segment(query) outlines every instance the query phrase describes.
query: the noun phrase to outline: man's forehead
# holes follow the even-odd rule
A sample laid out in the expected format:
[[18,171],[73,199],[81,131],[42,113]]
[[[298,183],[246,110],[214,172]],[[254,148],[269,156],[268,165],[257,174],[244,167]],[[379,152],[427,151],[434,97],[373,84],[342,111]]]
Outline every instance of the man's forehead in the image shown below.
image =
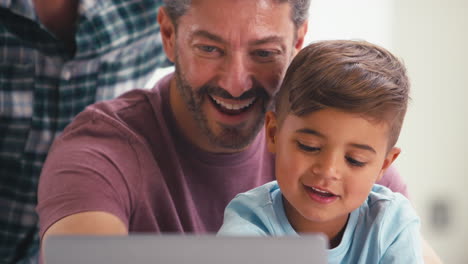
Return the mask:
[[[245,43],[249,46],[257,46],[265,44],[276,44],[282,46],[283,50],[285,47],[287,38],[277,34],[273,33],[270,35],[253,35],[252,38],[246,38]],[[192,40],[196,38],[203,38],[209,40],[228,46],[232,45],[231,44],[228,39],[226,39],[222,36],[217,35],[208,31],[203,30],[199,30],[191,33],[190,38]]]
[[185,1],[191,6],[192,6],[203,3],[211,2],[215,1],[216,2],[225,2],[238,3],[242,3],[245,1],[254,2],[261,6],[266,6],[272,4],[272,3],[275,4],[290,3],[289,2],[288,0],[187,0],[189,1]]
[[283,38],[288,38],[294,34],[295,27],[290,15],[290,7],[288,3],[283,4],[279,4],[275,1],[269,0],[195,0],[191,7],[181,18],[179,25],[186,29],[183,31],[189,32],[191,38],[196,37],[203,37],[219,42],[238,36],[252,44],[252,42],[269,42],[281,40]]
[[[283,16],[291,19],[292,23],[291,10],[291,4],[286,0],[191,0],[188,9],[185,15],[195,12],[203,12],[206,17],[213,17],[219,15],[225,15],[226,13],[235,14],[240,17],[249,18],[265,15],[274,10],[283,9],[287,10]],[[237,21],[232,21],[230,22],[234,23]],[[278,19],[281,17],[275,17]]]

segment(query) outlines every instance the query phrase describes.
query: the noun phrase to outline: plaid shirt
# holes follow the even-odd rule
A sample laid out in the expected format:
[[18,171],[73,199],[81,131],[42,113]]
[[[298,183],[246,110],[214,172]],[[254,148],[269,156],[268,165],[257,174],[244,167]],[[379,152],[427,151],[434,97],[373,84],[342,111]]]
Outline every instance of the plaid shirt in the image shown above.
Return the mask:
[[79,5],[76,37],[76,51],[74,55],[68,53],[63,44],[52,35],[39,23],[32,6],[32,0],[0,0],[0,263],[36,261],[38,249],[38,218],[35,212],[38,178],[49,147],[53,141],[73,118],[88,105],[100,100],[111,99],[132,88],[143,88],[156,68],[169,64],[163,53],[156,16],[162,1],[154,0],[82,0]]

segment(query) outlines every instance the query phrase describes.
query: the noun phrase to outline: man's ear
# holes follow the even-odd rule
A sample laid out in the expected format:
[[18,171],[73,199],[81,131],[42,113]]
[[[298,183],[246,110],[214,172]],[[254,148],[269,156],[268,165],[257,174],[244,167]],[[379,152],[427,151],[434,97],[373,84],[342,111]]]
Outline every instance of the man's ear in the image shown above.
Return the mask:
[[175,41],[176,37],[175,32],[175,26],[170,18],[167,13],[164,7],[160,7],[158,12],[158,16],[157,19],[160,26],[160,29],[163,46],[165,52],[167,57],[170,61],[174,63],[175,61]]
[[295,55],[302,49],[304,42],[305,36],[307,32],[308,28],[308,20],[307,20],[303,22],[303,23],[297,30],[297,34],[296,41],[294,47],[294,55]]
[[393,147],[388,153],[383,163],[381,170],[377,179],[376,180],[376,181],[380,180],[385,172],[390,166],[397,158],[401,152],[401,149],[396,147]]
[[277,125],[277,121],[275,113],[271,111],[266,112],[265,121],[265,131],[268,150],[272,153],[276,153],[276,135],[278,131]]

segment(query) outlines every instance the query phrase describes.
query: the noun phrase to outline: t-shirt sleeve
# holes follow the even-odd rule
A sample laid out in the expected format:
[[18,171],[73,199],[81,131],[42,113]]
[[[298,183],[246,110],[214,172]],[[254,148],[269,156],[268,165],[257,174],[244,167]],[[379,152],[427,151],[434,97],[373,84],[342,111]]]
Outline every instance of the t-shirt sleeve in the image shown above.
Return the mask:
[[225,210],[223,223],[217,235],[222,236],[267,236],[268,232],[263,219],[262,214],[257,205],[257,201],[253,200],[249,197],[243,194],[239,194],[228,205]]
[[117,129],[107,122],[96,118],[92,113],[84,113],[75,120],[54,143],[49,153],[41,174],[38,191],[38,203],[37,210],[39,217],[41,238],[49,227],[57,221],[72,214],[89,211],[100,211],[112,214],[121,219],[124,224],[128,225],[132,204],[132,188],[138,188],[138,184],[125,176],[131,174],[138,174],[138,168],[130,167],[138,163],[128,140]]
[[381,244],[383,249],[382,256],[379,263],[423,263],[422,245],[420,231],[420,221],[410,203],[408,200],[401,197],[388,208],[384,219],[382,236],[381,237]]
[[382,177],[377,183],[378,184],[385,186],[395,192],[401,193],[405,197],[409,198],[409,196],[406,183],[404,181],[399,173],[395,167],[396,166],[390,166],[386,171]]

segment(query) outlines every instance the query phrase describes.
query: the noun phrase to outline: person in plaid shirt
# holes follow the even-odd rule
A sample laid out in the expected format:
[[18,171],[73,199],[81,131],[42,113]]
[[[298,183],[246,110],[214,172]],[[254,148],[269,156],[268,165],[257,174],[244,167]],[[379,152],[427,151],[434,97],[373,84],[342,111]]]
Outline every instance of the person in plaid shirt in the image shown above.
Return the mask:
[[38,178],[51,143],[80,111],[97,101],[111,99],[133,88],[143,88],[156,68],[168,65],[161,43],[157,21],[157,13],[162,1],[148,0],[75,0],[53,1],[15,0],[0,0],[0,263],[36,263],[39,246],[38,218],[35,212]]

